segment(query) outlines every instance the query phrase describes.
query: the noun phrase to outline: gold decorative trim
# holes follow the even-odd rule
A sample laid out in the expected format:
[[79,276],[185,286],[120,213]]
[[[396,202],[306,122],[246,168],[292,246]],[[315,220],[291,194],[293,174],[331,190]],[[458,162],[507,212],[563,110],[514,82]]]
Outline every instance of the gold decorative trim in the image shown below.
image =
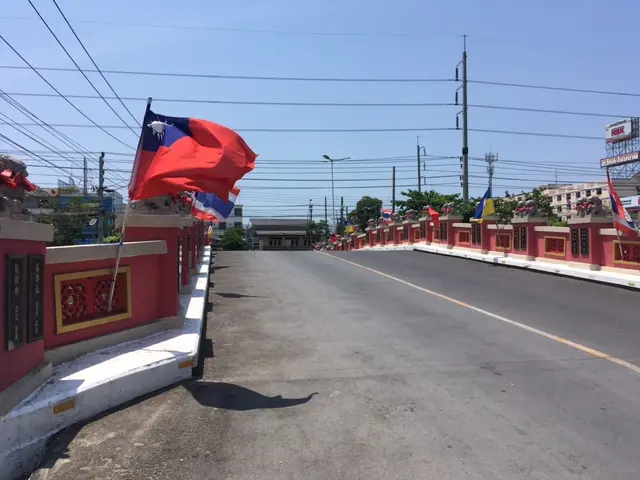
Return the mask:
[[109,316],[70,325],[63,325],[61,289],[62,282],[95,277],[100,277],[114,274],[114,269],[104,269],[62,274],[56,274],[54,277],[54,282],[56,318],[56,334],[62,334],[67,333],[132,318],[132,293],[131,270],[131,266],[126,266],[118,268],[118,274],[124,273],[126,275],[127,287],[127,311]]
[[[544,241],[545,255],[547,255],[559,257],[566,258],[566,246],[567,240],[565,237],[555,236],[544,236]],[[549,252],[548,249],[548,240],[562,240],[563,244],[563,253],[559,253]]]
[[614,245],[613,258],[614,264],[632,265],[636,267],[636,268],[640,268],[640,263],[638,262],[628,261],[620,259],[618,261],[616,258],[617,255],[620,255],[620,249],[619,244],[622,243],[622,245],[640,245],[640,241],[625,241],[619,242],[618,240],[614,240]]

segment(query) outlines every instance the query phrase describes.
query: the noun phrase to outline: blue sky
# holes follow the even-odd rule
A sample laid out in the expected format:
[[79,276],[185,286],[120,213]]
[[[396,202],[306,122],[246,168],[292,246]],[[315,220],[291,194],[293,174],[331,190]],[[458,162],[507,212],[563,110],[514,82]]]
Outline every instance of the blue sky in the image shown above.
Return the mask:
[[[152,2],[58,0],[61,7],[101,69],[214,74],[244,76],[372,78],[452,78],[462,53],[462,33],[467,35],[469,79],[629,92],[638,92],[634,33],[640,7],[634,0],[602,2],[591,0],[516,2],[511,1],[327,0],[323,2],[283,0],[230,2],[191,0],[178,9],[176,1],[160,0]],[[401,157],[394,160],[336,164],[336,193],[351,208],[362,195],[377,196],[389,204],[392,165],[397,165],[398,191],[416,184],[415,146],[417,134],[428,155],[459,156],[461,149],[461,131],[428,131],[420,132],[377,132],[295,133],[241,132],[249,144],[259,155],[257,168],[242,181],[241,201],[246,207],[246,216],[306,215],[306,204],[313,199],[315,215],[323,212],[324,196],[330,197],[329,166],[320,162],[322,154],[355,159]],[[608,117],[551,114],[470,107],[469,128],[588,136],[600,139],[570,139],[473,132],[469,134],[470,156],[481,157],[491,149],[500,155],[494,179],[495,192],[523,190],[558,179],[563,182],[601,179],[598,160],[605,155],[604,125],[621,117],[638,114],[639,98],[469,84],[469,105],[533,108],[612,114]],[[458,84],[451,82],[410,83],[306,82],[107,75],[120,97],[237,101],[359,103],[452,103]],[[237,105],[153,101],[153,110],[164,115],[201,117],[238,129],[316,129],[453,128],[459,107],[334,107]],[[0,32],[34,67],[74,67],[28,4],[22,1],[5,2],[0,13]],[[106,156],[110,185],[125,185],[134,153],[96,128],[60,128],[89,151],[120,152]],[[18,96],[14,97],[46,122],[57,124],[85,124],[89,123],[60,98]],[[459,192],[459,160],[426,158],[428,185],[443,192]],[[50,0],[33,0],[35,5],[83,69],[92,67]],[[0,88],[9,93],[53,93],[32,71],[0,69]],[[80,73],[44,71],[46,78],[65,94],[95,94]],[[100,99],[71,99],[99,125],[123,125]],[[471,195],[482,195],[487,178],[481,160],[471,160]],[[58,173],[49,166],[30,167],[31,179],[42,185],[55,185]],[[34,151],[44,148],[0,122],[0,132]],[[0,65],[24,65],[6,45],[0,44]],[[108,131],[133,147],[138,139],[127,129],[113,129]],[[22,122],[27,120],[1,99],[0,112]],[[142,117],[145,101],[126,101],[133,114]],[[111,93],[97,74],[88,74],[103,94]],[[72,166],[66,159],[47,155],[57,166]],[[116,101],[112,103],[124,119],[134,122]],[[0,150],[16,149],[0,138]],[[96,154],[89,165],[95,169]]]

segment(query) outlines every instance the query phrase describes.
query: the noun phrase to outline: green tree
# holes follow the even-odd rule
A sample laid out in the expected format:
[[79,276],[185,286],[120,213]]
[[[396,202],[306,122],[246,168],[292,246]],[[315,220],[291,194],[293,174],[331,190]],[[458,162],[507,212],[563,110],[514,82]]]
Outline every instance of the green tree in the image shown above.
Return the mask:
[[472,217],[476,207],[480,200],[479,198],[473,199],[465,203],[461,198],[459,194],[442,194],[434,190],[423,192],[409,189],[400,193],[405,199],[396,201],[395,205],[398,209],[399,213],[403,214],[408,210],[414,210],[419,214],[428,205],[440,212],[445,204],[453,202],[459,215],[463,216],[464,221],[468,221]]
[[496,213],[504,223],[508,223],[513,216],[513,212],[520,201],[535,200],[540,215],[548,218],[551,225],[565,225],[565,223],[560,221],[557,216],[553,211],[551,204],[552,200],[550,196],[546,195],[539,189],[534,189],[530,192],[523,192],[518,195],[510,194],[510,191],[505,191],[505,197],[494,200]]
[[322,220],[317,221],[313,221],[309,226],[312,235],[317,235],[321,236],[324,235],[328,235],[329,231],[329,226],[328,221]]
[[221,248],[224,250],[245,250],[247,247],[243,229],[227,229],[223,235],[221,239]]
[[62,205],[60,197],[54,197],[50,199],[41,201],[40,205],[42,209],[49,210],[49,213],[41,215],[37,222],[42,223],[52,224],[54,228],[54,237],[52,245],[56,246],[69,245],[74,245],[84,238],[83,232],[84,228],[88,226],[91,219],[96,217],[98,212],[98,203],[83,203],[80,198],[70,198],[67,204]]
[[363,196],[357,203],[355,209],[349,213],[349,218],[351,222],[359,227],[363,230],[366,228],[369,219],[376,219],[380,217],[383,201],[377,198],[367,196]]

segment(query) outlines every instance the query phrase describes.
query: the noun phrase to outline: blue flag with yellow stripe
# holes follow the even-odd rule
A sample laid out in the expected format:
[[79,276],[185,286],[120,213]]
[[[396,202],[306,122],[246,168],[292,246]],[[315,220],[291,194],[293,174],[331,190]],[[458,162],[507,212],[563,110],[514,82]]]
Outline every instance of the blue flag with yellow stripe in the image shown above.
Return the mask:
[[485,217],[495,214],[495,210],[494,201],[491,194],[491,187],[489,187],[485,193],[474,214],[472,221],[479,222],[481,223]]

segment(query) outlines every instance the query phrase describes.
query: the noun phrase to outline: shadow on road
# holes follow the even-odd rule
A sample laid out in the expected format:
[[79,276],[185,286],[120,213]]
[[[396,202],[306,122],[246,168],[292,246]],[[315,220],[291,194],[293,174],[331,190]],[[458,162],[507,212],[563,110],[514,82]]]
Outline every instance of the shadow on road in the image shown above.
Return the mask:
[[265,298],[267,297],[241,294],[235,293],[224,293],[214,292],[214,294],[220,296],[224,298],[232,299],[245,298]]
[[195,382],[183,385],[201,405],[223,409],[241,411],[245,411],[259,409],[272,409],[292,407],[309,402],[317,392],[311,394],[302,398],[284,398],[280,395],[273,397],[269,397],[247,388],[232,384],[217,382]]

